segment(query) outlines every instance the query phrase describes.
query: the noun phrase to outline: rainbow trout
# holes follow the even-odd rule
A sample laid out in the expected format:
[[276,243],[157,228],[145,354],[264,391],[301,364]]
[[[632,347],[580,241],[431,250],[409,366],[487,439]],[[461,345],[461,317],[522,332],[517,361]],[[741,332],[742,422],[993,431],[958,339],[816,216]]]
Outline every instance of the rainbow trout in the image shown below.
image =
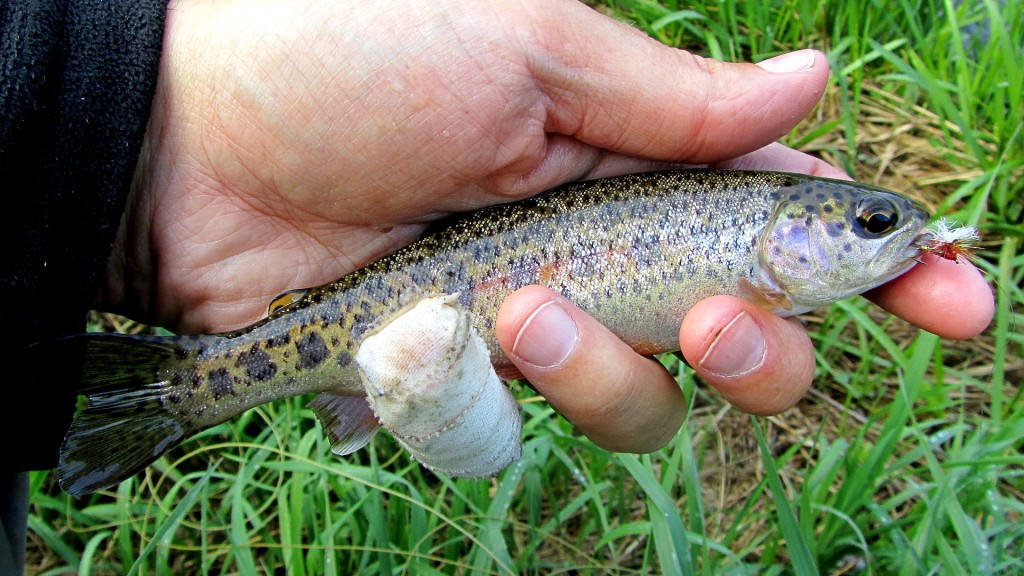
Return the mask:
[[930,216],[922,205],[901,195],[866,185],[784,173],[695,170],[639,174],[571,184],[520,202],[485,209],[441,223],[417,242],[330,284],[307,290],[293,302],[273,309],[266,319],[233,333],[172,337],[87,334],[66,339],[84,355],[80,392],[88,397],[87,407],[75,417],[61,449],[59,476],[63,489],[76,496],[105,488],[133,475],[188,437],[261,404],[302,394],[319,394],[310,404],[331,440],[334,453],[347,454],[366,444],[378,427],[353,360],[364,338],[395,315],[427,297],[454,294],[484,340],[496,370],[512,366],[497,345],[493,325],[499,305],[514,290],[533,283],[551,287],[587,311],[643,355],[678,350],[678,328],[686,312],[701,299],[718,294],[738,295],[780,315],[798,314],[872,288],[911,269],[920,250],[920,235]]

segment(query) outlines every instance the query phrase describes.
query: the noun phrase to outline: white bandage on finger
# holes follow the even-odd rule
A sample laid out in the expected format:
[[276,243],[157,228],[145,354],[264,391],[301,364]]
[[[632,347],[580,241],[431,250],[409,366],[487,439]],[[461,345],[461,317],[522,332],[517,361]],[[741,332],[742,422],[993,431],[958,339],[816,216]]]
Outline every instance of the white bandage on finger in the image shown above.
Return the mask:
[[468,313],[457,307],[456,296],[439,296],[424,299],[400,314],[363,341],[355,357],[371,405],[379,420],[414,457],[427,468],[454,476],[481,477],[493,476],[520,457],[522,421],[518,404],[493,370],[488,349],[473,327]]

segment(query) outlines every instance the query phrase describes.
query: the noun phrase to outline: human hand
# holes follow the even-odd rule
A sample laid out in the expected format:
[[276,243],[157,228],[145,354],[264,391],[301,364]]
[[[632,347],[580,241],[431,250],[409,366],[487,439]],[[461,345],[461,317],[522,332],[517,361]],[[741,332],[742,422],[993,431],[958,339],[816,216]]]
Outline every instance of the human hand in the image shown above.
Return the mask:
[[[775,169],[839,177],[826,164],[777,145],[768,146],[808,113],[822,92],[829,71],[822,55],[805,50],[759,66],[719,64],[668,48],[571,0],[406,3],[383,1],[358,5],[313,2],[211,3],[184,0],[170,5],[159,87],[136,182],[101,298],[109,308],[186,332],[223,331],[251,323],[263,314],[270,299],[284,290],[329,282],[413,240],[429,221],[448,213],[526,197],[564,182],[682,164]],[[599,444],[616,450],[641,451],[659,448],[677,429],[685,407],[678,387],[654,361],[638,355],[567,302],[557,305],[572,317],[580,342],[556,367],[538,368],[521,355],[531,337],[518,334],[526,319],[553,295],[531,287],[505,301],[497,335],[512,359],[552,404]],[[681,345],[699,374],[743,409],[761,413],[781,410],[805,393],[813,371],[813,352],[803,330],[738,300],[715,298],[696,307],[683,322]],[[937,317],[929,299],[907,303],[899,291],[934,283],[977,296],[987,287],[964,278],[940,279],[930,267],[885,291],[906,319],[933,322],[935,331],[957,331],[963,322],[985,325],[984,312]],[[740,332],[722,330],[742,309],[760,330],[766,343],[759,357],[756,346],[729,344]],[[762,362],[739,376],[726,376],[752,354]]]

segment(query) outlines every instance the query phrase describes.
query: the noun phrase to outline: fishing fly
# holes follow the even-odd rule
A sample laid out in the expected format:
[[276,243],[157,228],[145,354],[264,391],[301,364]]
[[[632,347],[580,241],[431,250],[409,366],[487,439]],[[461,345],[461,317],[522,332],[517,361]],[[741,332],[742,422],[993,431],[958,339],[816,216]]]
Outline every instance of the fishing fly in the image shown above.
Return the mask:
[[934,254],[942,258],[960,263],[972,262],[980,240],[980,235],[976,227],[967,225],[958,225],[954,222],[949,221],[945,218],[942,218],[932,224],[922,236],[918,247],[925,253]]

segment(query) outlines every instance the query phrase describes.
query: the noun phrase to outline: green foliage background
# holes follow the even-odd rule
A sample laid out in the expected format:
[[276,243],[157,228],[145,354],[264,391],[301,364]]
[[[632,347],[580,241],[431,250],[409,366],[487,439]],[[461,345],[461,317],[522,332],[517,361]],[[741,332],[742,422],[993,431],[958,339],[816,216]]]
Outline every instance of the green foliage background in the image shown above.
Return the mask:
[[29,572],[43,574],[224,574],[478,573],[669,574],[1014,574],[1024,572],[1024,435],[1022,305],[1024,66],[1024,17],[1021,0],[964,2],[849,0],[825,3],[802,0],[721,2],[693,5],[671,1],[624,0],[592,3],[596,9],[632,23],[667,44],[725,60],[757,61],[807,45],[827,52],[834,73],[831,85],[818,111],[784,140],[791,146],[820,155],[861,180],[917,194],[934,202],[937,213],[980,227],[985,242],[978,263],[997,292],[997,319],[983,336],[963,343],[943,340],[885,315],[856,298],[806,317],[817,348],[816,390],[797,407],[776,417],[756,419],[737,413],[694,381],[690,372],[670,356],[663,360],[677,375],[691,405],[686,422],[671,445],[652,455],[609,454],[591,445],[526,388],[518,387],[525,415],[524,458],[491,481],[454,480],[425,473],[382,434],[369,449],[342,461],[333,457],[303,398],[267,405],[190,440],[138,477],[113,490],[75,501],[63,494],[48,471],[32,475]]

